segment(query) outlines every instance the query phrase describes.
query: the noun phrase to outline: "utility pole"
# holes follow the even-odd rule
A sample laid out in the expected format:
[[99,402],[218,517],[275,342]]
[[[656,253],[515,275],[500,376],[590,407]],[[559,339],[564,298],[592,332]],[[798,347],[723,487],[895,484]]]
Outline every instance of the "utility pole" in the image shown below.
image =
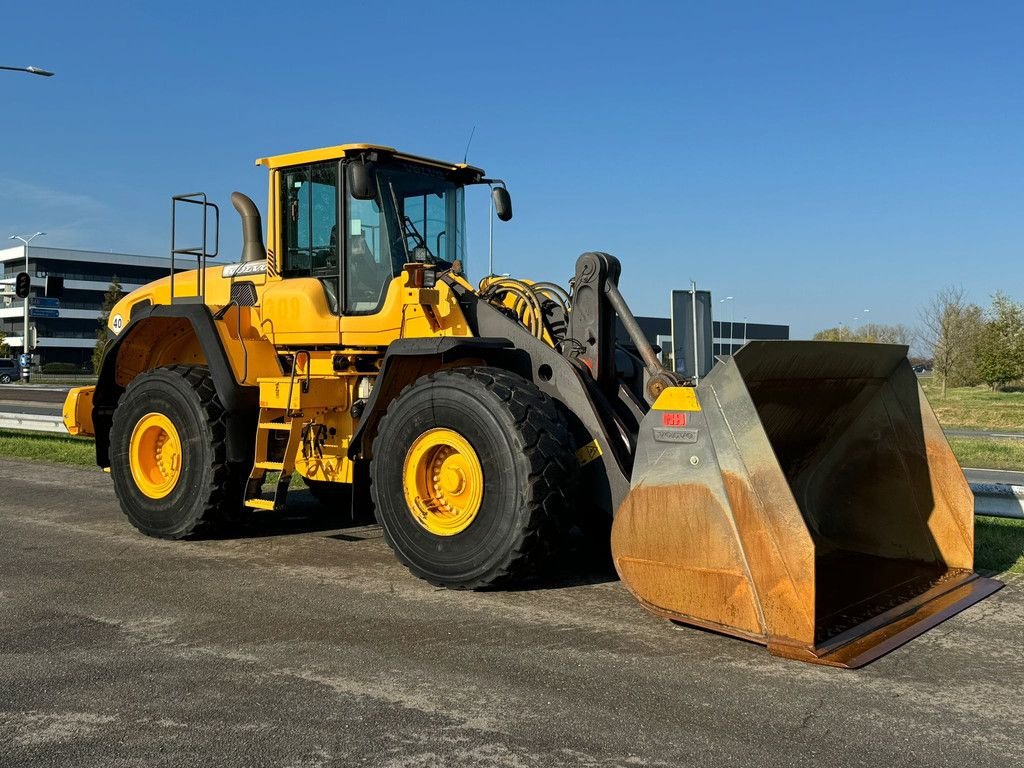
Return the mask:
[[730,302],[731,311],[729,337],[729,355],[733,354],[734,341],[736,337],[735,330],[735,302],[733,296],[728,296],[719,300],[720,304],[727,302]]
[[[29,382],[30,344],[30,320],[29,297],[27,294],[23,300],[24,317],[23,338],[23,350],[22,377],[25,382]],[[9,238],[23,242],[25,261],[25,272],[29,274],[29,245],[34,238],[47,234],[44,232],[38,232],[27,238],[11,234]]]
[[693,351],[694,363],[693,376],[694,384],[699,383],[700,376],[699,371],[700,359],[698,346],[697,313],[697,304],[696,299],[697,291],[696,282],[691,280],[691,301],[693,332]]

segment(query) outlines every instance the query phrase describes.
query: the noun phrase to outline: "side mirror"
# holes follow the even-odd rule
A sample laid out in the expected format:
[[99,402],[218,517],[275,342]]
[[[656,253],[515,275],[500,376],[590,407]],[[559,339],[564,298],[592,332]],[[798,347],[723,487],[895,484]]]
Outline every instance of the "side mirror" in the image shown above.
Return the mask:
[[347,167],[347,181],[350,194],[355,200],[372,200],[376,198],[375,167],[372,162],[351,162]]
[[512,217],[512,205],[510,196],[506,188],[501,186],[496,186],[492,188],[492,198],[497,216],[502,221],[509,221]]

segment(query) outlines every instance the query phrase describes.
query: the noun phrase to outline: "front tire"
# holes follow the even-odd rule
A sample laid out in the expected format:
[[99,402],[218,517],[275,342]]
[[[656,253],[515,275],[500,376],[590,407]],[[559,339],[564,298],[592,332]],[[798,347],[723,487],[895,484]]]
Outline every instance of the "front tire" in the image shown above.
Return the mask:
[[160,538],[178,539],[210,533],[240,516],[244,474],[226,462],[224,411],[206,367],[176,366],[156,369],[140,375],[129,384],[114,413],[110,435],[111,474],[120,506],[133,525],[147,535]]
[[373,449],[371,493],[384,536],[400,561],[416,575],[435,585],[458,589],[475,589],[523,579],[536,570],[555,523],[567,513],[574,499],[575,463],[568,429],[554,402],[532,383],[505,370],[483,367],[453,369],[424,376],[405,389],[390,405],[380,423]]

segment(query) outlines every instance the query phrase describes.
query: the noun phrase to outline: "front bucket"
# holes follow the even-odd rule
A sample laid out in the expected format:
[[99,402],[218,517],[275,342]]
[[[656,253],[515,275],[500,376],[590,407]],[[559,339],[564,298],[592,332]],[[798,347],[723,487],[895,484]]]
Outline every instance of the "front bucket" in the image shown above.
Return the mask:
[[902,346],[820,342],[752,342],[714,368],[697,388],[668,388],[641,423],[630,491],[613,520],[612,551],[618,574],[647,608],[668,618],[762,642],[776,655],[836,666],[857,667],[873,660],[1000,588],[1001,583],[973,573],[973,495],[920,388]]

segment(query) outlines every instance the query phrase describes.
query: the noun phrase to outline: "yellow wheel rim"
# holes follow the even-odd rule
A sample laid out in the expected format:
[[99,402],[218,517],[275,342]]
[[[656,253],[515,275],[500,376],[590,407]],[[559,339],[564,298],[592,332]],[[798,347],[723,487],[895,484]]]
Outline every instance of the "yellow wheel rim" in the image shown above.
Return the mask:
[[130,469],[136,485],[147,497],[155,499],[164,498],[173,490],[180,476],[182,457],[181,442],[174,424],[164,414],[152,412],[142,417],[135,426],[130,440],[129,455]]
[[404,490],[409,509],[414,518],[429,532],[441,536],[450,536],[460,533],[470,526],[480,509],[483,492],[483,470],[477,454],[465,438],[450,429],[434,428],[420,435],[409,449],[404,464]]

